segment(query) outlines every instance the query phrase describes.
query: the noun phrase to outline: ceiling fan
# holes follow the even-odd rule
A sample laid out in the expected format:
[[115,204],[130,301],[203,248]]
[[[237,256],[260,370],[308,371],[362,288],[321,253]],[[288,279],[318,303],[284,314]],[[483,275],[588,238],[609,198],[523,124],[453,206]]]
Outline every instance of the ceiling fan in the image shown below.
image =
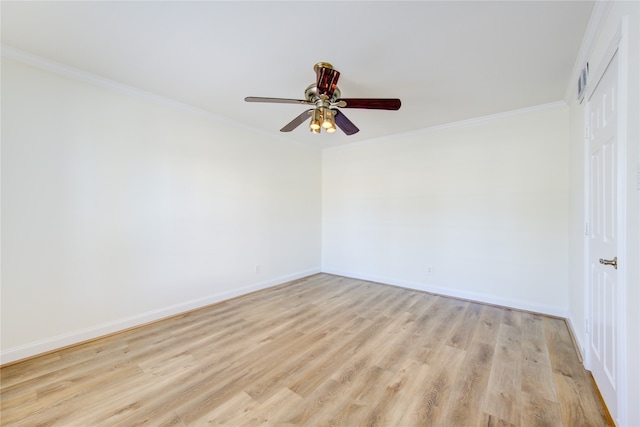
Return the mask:
[[245,102],[284,103],[300,104],[312,106],[279,130],[283,132],[290,132],[311,117],[309,126],[312,133],[320,133],[322,128],[331,133],[336,131],[336,126],[342,130],[346,135],[356,134],[359,130],[338,108],[376,109],[383,110],[398,110],[401,105],[400,99],[394,99],[384,98],[380,99],[370,98],[341,98],[341,93],[337,85],[340,74],[332,65],[326,62],[320,62],[314,65],[314,70],[316,74],[316,82],[308,86],[305,91],[305,99],[295,99],[260,97],[246,97]]

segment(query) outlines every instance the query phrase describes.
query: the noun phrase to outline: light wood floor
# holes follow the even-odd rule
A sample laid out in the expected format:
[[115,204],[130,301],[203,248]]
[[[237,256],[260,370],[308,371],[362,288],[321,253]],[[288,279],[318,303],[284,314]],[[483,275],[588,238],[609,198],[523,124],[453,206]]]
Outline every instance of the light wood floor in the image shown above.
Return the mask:
[[150,425],[198,426],[202,425],[267,426],[607,426],[607,417],[589,375],[580,364],[563,320],[363,281],[320,274],[95,341],[1,368],[1,425],[118,426]]

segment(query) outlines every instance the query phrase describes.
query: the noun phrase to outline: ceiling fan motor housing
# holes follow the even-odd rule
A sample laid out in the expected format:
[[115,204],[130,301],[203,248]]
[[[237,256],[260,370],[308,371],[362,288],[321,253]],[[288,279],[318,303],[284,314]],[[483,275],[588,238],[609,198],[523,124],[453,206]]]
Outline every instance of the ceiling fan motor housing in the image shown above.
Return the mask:
[[318,96],[318,92],[316,83],[313,83],[306,88],[305,93],[305,98],[310,102],[314,104],[318,107],[322,106],[327,107],[336,102],[340,98],[341,94],[340,89],[336,87],[331,97],[326,99],[319,95]]

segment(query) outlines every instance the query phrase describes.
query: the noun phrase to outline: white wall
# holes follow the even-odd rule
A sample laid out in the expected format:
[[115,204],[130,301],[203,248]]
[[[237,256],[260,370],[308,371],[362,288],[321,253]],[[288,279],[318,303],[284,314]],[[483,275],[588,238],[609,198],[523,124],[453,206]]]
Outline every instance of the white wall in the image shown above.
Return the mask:
[[569,122],[568,108],[562,104],[435,130],[401,136],[383,141],[325,150],[323,154],[323,271],[357,277],[553,314],[565,315],[568,302],[568,182]]
[[3,59],[2,66],[2,363],[7,362],[301,276],[320,270],[321,219],[321,151],[216,122],[212,119],[163,106]]
[[[640,195],[638,189],[638,173],[640,165],[640,3],[636,1],[617,1],[611,3],[601,21],[593,22],[595,28],[590,28],[594,35],[592,39],[585,38],[583,42],[584,62],[589,62],[592,80],[604,64],[607,51],[624,18],[627,23],[626,51],[627,65],[623,67],[627,77],[627,106],[626,143],[627,157],[626,171],[627,227],[626,258],[619,261],[624,264],[626,287],[626,334],[620,338],[627,342],[627,371],[623,379],[626,383],[624,392],[625,400],[619,404],[627,410],[619,415],[622,425],[631,426],[640,426],[640,354]],[[570,237],[571,259],[569,272],[570,280],[569,319],[574,329],[581,348],[584,354],[588,340],[584,328],[586,316],[585,309],[585,291],[588,283],[584,273],[584,262],[585,240],[583,229],[585,221],[584,208],[585,169],[584,164],[585,147],[584,140],[584,113],[585,103],[581,104],[573,99],[570,106],[572,122],[571,141],[571,172]],[[578,77],[577,73],[572,78],[572,90]]]

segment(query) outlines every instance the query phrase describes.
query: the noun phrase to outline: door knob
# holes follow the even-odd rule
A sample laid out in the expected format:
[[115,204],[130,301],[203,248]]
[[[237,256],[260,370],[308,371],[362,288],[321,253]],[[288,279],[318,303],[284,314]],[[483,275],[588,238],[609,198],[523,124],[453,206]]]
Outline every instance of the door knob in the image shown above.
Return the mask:
[[617,256],[610,260],[609,260],[601,258],[599,259],[599,263],[605,265],[610,265],[617,269]]

